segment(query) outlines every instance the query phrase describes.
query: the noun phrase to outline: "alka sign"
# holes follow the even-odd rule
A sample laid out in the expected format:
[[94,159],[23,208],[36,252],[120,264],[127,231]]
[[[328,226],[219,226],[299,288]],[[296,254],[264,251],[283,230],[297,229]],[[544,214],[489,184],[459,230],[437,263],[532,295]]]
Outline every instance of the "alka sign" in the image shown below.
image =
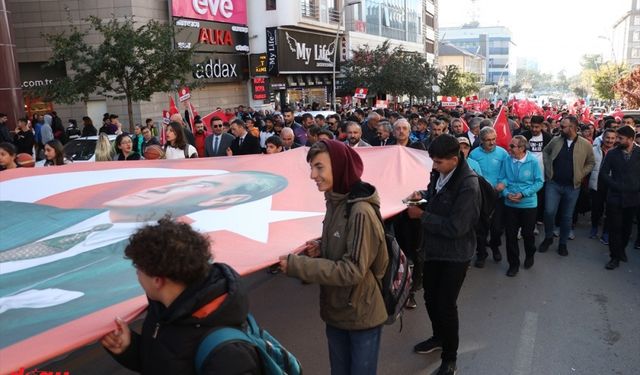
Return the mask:
[[234,53],[249,53],[249,47],[248,28],[245,26],[217,22],[190,20],[183,19],[175,19],[175,40],[177,49],[182,50],[186,50],[193,49],[194,52],[211,52]]
[[[267,53],[268,69],[271,74],[277,64],[278,73],[327,73],[333,71],[334,63],[334,56],[336,56],[336,47],[335,38],[331,36],[290,30],[270,28],[267,31]],[[338,60],[335,67],[338,68]]]
[[246,25],[247,23],[247,17],[246,0],[172,0],[172,16],[201,20]]

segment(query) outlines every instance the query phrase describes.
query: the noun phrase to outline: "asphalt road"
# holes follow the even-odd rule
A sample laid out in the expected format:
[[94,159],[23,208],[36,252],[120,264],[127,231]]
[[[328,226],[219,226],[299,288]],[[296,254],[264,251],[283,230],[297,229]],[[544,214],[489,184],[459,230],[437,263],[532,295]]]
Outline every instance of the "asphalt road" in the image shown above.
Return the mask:
[[[484,269],[470,268],[459,299],[460,323],[460,347],[458,359],[458,374],[524,375],[607,374],[640,375],[640,250],[633,250],[631,243],[627,249],[629,261],[613,272],[605,270],[604,265],[608,259],[608,248],[595,240],[588,239],[587,217],[582,217],[576,232],[578,239],[568,242],[569,257],[561,257],[555,251],[557,241],[547,253],[536,255],[534,268],[522,271],[514,278],[506,277],[506,259],[499,263],[488,262]],[[283,276],[259,272],[246,278],[251,287],[251,308],[259,323],[273,334],[299,358],[306,374],[329,374],[328,354],[323,324],[318,313],[318,288]],[[412,345],[432,335],[421,296],[418,308],[405,313],[402,332],[398,323],[384,328],[379,364],[379,374],[432,374],[439,364],[439,353],[420,355],[412,353]],[[67,371],[71,374],[130,374],[104,353],[97,344],[74,352],[64,359],[39,367],[48,370]]]

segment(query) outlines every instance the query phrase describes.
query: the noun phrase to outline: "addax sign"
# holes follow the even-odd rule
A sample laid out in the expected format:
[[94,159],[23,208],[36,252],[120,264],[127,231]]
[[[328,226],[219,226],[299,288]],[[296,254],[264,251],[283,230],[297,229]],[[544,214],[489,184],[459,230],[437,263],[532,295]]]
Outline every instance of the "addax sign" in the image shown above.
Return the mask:
[[[275,73],[276,64],[278,73],[327,73],[333,71],[334,59],[336,52],[336,45],[334,36],[283,29],[267,28],[267,61],[269,73]],[[336,65],[340,62],[338,58]]]
[[207,82],[216,83],[242,81],[247,79],[248,75],[248,60],[246,55],[216,54],[199,54],[194,57],[193,78]]
[[182,19],[177,19],[175,22],[175,39],[176,47],[180,50],[185,50],[192,49],[197,52],[249,53],[248,32],[248,27],[240,25],[233,25],[225,23]]
[[200,20],[247,25],[247,15],[246,0],[172,0],[172,17],[182,17]]

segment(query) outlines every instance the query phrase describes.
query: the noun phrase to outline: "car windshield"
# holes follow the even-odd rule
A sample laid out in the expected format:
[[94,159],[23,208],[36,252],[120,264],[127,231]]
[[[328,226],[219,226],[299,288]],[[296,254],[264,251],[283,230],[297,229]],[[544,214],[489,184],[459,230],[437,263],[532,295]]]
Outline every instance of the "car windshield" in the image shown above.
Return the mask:
[[74,161],[85,161],[91,159],[95,152],[96,140],[92,139],[77,139],[75,140],[71,140],[64,146],[65,154],[68,158]]

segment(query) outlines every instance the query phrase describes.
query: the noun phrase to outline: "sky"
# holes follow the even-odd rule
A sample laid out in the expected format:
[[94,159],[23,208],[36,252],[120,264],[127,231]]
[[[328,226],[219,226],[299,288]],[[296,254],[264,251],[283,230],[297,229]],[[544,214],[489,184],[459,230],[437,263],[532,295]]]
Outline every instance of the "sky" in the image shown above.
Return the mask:
[[[578,74],[581,70],[580,63],[582,55],[598,53],[603,55],[605,60],[611,59],[611,46],[609,41],[597,36],[611,36],[614,24],[631,8],[631,0],[537,0],[533,1],[507,0],[476,0],[477,15],[480,26],[506,26],[511,30],[512,40],[516,45],[516,56],[537,60],[540,71],[554,74],[562,70],[568,75]],[[472,0],[439,0],[438,22],[440,27],[451,27],[460,26],[472,19]]]

